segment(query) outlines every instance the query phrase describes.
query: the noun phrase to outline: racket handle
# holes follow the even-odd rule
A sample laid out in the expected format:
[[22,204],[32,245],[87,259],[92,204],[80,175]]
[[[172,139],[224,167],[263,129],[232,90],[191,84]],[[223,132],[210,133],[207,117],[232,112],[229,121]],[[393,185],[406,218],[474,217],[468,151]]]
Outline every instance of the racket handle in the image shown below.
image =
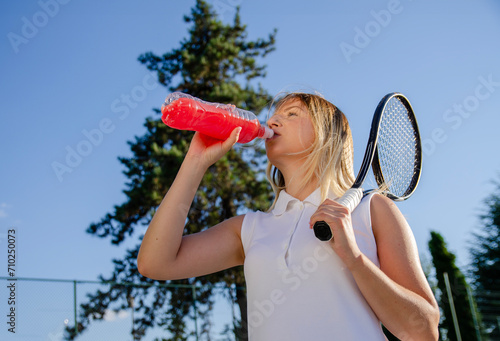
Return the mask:
[[339,203],[348,208],[349,212],[351,214],[358,205],[363,197],[363,189],[358,187],[359,188],[351,188],[344,193],[344,195],[336,200]]
[[[342,205],[348,208],[350,214],[357,207],[361,200],[363,196],[363,192],[362,188],[351,188],[346,191],[342,197],[335,200]],[[324,221],[319,221],[314,224],[314,231],[315,235],[319,240],[324,241],[330,241],[333,237],[330,226]]]

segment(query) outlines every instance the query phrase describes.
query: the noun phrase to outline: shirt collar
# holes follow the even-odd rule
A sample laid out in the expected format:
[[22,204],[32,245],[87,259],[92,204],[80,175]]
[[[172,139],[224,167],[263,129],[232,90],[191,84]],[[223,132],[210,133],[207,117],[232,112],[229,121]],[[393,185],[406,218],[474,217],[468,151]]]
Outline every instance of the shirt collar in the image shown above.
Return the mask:
[[[277,216],[281,215],[286,212],[289,206],[293,202],[300,202],[300,200],[288,194],[285,190],[281,190],[277,201],[273,210],[272,211],[273,215]],[[308,203],[313,205],[317,208],[321,203],[321,190],[319,187],[314,191],[305,199],[304,199],[303,203]],[[335,199],[336,197],[331,191],[328,196],[330,198]]]

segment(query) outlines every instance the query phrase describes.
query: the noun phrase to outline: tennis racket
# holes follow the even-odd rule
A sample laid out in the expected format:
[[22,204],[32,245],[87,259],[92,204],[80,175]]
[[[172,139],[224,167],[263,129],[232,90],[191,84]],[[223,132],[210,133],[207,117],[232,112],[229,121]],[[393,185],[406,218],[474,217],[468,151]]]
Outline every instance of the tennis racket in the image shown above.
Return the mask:
[[[363,191],[361,187],[367,176],[371,164],[376,182],[383,194],[393,200],[398,201],[406,200],[412,195],[416,188],[420,178],[422,162],[421,141],[417,123],[413,110],[407,98],[400,93],[389,93],[379,103],[374,114],[367,146],[360,170],[352,187],[340,198],[335,201],[345,206],[352,212],[364,196],[376,190]],[[322,241],[330,241],[333,236],[329,225],[323,221],[315,222],[314,229],[315,236]]]

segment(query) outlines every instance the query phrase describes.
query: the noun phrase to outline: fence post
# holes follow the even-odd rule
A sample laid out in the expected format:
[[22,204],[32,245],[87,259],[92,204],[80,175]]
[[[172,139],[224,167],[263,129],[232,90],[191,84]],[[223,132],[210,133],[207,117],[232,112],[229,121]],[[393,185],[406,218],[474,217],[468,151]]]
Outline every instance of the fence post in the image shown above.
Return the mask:
[[200,340],[199,339],[198,330],[197,316],[196,297],[196,286],[194,285],[192,285],[192,294],[193,300],[194,318],[195,328],[196,338],[195,336],[196,341]]
[[[232,315],[232,319],[233,329],[237,328],[236,327],[236,322],[235,307],[234,307],[237,297],[237,291],[236,293],[237,288],[236,284],[231,284],[230,288],[231,302],[230,300]],[[233,294],[233,286],[234,288],[234,297]]]
[[469,300],[470,306],[471,311],[476,332],[476,337],[478,341],[482,341],[480,328],[479,325],[478,321],[477,314],[473,300],[473,299],[470,288],[468,285],[466,288]]
[[78,329],[77,314],[77,282],[75,279],[73,282],[74,304],[74,315],[75,331],[75,335],[79,334],[78,333]]
[[134,315],[135,303],[134,298],[131,294],[128,299],[129,306],[131,309],[132,327],[131,333],[133,338],[132,340],[134,341],[136,340],[135,336],[135,332],[134,323],[135,325]]
[[500,318],[498,315],[497,317],[497,322],[499,330],[500,330]]
[[462,341],[460,332],[459,327],[458,320],[456,314],[451,288],[449,280],[448,273],[444,272],[443,276],[444,276],[445,283],[447,291],[450,307],[453,319],[456,334],[457,338],[458,341]]

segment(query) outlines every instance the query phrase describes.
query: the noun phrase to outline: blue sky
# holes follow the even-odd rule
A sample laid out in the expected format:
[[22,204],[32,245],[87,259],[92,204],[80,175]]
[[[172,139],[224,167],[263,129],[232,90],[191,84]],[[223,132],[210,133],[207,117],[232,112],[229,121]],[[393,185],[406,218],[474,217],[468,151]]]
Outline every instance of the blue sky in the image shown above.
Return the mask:
[[[140,54],[149,51],[161,54],[179,46],[179,41],[186,36],[187,27],[182,19],[195,1],[124,1],[118,2],[43,0],[26,2],[1,2],[0,7],[1,95],[0,156],[0,250],[6,250],[5,232],[10,228],[16,228],[18,252],[16,276],[25,277],[94,280],[100,274],[107,275],[112,269],[111,258],[122,258],[125,248],[135,246],[135,239],[119,247],[111,246],[109,241],[85,234],[85,229],[125,200],[123,193],[125,179],[117,156],[131,156],[126,141],[144,133],[143,122],[163,101],[167,93],[136,59]],[[424,144],[424,167],[419,189],[409,201],[398,204],[412,226],[421,253],[426,255],[430,229],[442,233],[463,268],[469,263],[467,248],[485,197],[494,189],[491,183],[500,169],[498,154],[500,117],[500,4],[492,0],[427,1],[423,0],[359,1],[287,1],[210,0],[223,20],[230,21],[238,4],[241,8],[242,21],[248,25],[249,39],[263,37],[278,27],[276,50],[265,59],[269,71],[261,83],[272,94],[285,90],[317,90],[343,110],[349,118],[353,132],[357,167],[363,154],[372,114],[378,102],[388,92],[399,91],[407,95],[416,111]],[[66,165],[65,172],[54,170],[54,164]]]

